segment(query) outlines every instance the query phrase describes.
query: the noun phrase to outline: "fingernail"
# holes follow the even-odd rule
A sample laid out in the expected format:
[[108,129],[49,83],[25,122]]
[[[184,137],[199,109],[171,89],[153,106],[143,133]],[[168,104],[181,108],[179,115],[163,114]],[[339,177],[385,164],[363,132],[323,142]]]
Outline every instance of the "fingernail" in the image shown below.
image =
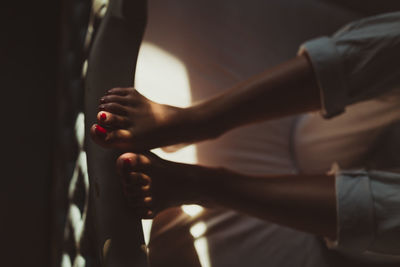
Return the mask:
[[105,98],[101,98],[100,101],[100,103],[105,103]]
[[104,128],[98,125],[96,125],[95,128],[96,133],[100,134],[101,135],[105,135],[107,132],[108,131]]
[[105,113],[101,113],[100,118],[100,120],[105,121],[107,119],[107,115]]

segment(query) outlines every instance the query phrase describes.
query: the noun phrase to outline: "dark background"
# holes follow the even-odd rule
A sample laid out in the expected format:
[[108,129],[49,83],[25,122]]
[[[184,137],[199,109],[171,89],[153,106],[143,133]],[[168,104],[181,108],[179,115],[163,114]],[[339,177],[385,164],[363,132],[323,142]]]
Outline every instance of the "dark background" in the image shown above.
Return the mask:
[[1,88],[1,149],[2,159],[0,179],[0,246],[1,266],[49,266],[49,260],[51,224],[50,225],[52,163],[56,154],[53,149],[56,101],[56,91],[58,64],[58,46],[60,23],[60,1],[54,0],[44,0],[40,1],[10,1],[2,3],[0,21]]

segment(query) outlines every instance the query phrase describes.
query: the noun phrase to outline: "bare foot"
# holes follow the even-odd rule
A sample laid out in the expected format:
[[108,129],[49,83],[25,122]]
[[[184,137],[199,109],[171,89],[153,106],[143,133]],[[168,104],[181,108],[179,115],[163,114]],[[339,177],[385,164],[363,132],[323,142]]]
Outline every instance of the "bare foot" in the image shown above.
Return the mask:
[[154,148],[181,143],[194,142],[193,133],[197,133],[192,125],[197,124],[197,119],[193,113],[181,108],[156,103],[148,99],[132,88],[113,88],[107,92],[107,94],[100,99],[99,112],[97,116],[98,123],[93,125],[90,132],[93,140],[98,144],[106,148],[113,148],[125,151],[142,151]]
[[194,188],[196,187],[196,169],[202,168],[197,166],[172,162],[164,160],[151,153],[142,154],[126,153],[117,158],[117,168],[118,172],[122,178],[123,192],[129,204],[141,218],[152,218],[159,212],[168,207],[177,206],[184,204],[193,204],[198,203]]

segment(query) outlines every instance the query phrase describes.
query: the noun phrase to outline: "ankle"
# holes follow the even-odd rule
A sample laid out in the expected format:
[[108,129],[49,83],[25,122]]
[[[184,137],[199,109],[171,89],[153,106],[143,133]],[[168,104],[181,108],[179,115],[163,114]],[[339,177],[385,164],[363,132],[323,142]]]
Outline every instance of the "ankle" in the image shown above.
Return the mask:
[[201,205],[206,207],[216,205],[216,195],[220,193],[220,188],[217,189],[215,186],[215,182],[220,174],[224,169],[222,168],[208,167],[196,165],[186,165],[186,167],[182,173],[185,181],[184,183],[184,189],[188,194],[186,200],[186,204],[196,204]]
[[220,134],[219,124],[214,122],[210,113],[200,105],[190,107],[183,109],[184,117],[184,123],[185,123],[184,127],[189,130],[188,132],[191,137],[193,143],[195,141],[200,141],[219,138]]

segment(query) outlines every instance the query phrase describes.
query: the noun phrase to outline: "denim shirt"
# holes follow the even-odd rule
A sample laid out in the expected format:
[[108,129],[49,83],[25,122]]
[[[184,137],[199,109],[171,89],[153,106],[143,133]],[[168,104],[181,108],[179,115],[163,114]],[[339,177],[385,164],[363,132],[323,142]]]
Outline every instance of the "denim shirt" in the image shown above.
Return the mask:
[[[345,112],[345,107],[351,104],[397,91],[400,86],[400,12],[394,12],[367,18],[348,24],[337,32],[331,37],[322,37],[305,42],[300,48],[299,54],[305,53],[309,58],[316,76],[321,92],[322,113],[325,118],[330,118]],[[400,160],[396,160],[400,154],[400,146],[393,145],[400,136],[392,134],[390,138],[384,140],[390,144],[384,150],[375,161],[393,162],[384,166],[378,164],[372,169],[367,168],[363,170],[336,170],[336,193],[337,197],[338,239],[328,243],[336,249],[358,253],[377,254],[392,256],[400,261],[400,172],[392,169],[400,169]]]

